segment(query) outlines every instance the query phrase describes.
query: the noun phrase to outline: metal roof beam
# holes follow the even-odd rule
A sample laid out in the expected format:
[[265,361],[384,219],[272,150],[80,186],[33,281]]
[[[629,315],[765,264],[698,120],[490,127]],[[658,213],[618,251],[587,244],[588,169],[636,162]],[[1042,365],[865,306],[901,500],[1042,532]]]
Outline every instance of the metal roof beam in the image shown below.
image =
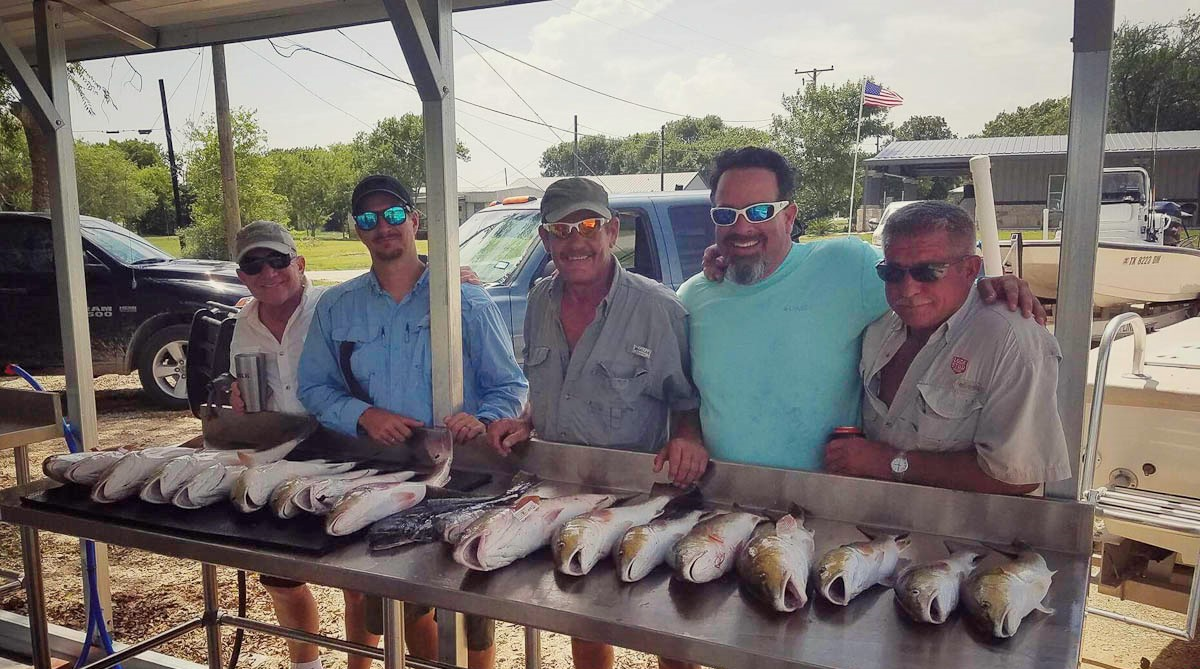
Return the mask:
[[384,0],[383,3],[387,11],[421,99],[426,102],[438,101],[444,98],[449,91],[444,74],[444,67],[430,31],[430,27],[419,0]]
[[157,30],[125,14],[98,0],[58,0],[73,14],[88,22],[101,27],[114,33],[121,39],[141,49],[155,49],[158,45],[159,36]]
[[48,94],[15,42],[11,34],[0,20],[0,65],[9,75],[21,98],[31,105],[35,118],[47,134],[51,135],[64,123]]

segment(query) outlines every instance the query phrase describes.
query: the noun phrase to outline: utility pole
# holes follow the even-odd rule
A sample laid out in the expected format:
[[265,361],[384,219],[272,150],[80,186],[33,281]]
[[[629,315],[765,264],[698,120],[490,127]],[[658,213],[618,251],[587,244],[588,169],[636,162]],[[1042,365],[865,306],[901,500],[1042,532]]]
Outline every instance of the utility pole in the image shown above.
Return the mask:
[[579,176],[580,172],[580,165],[579,148],[578,144],[579,140],[578,127],[578,116],[577,113],[574,117],[574,167],[573,176]]
[[237,234],[241,226],[236,172],[231,122],[224,48],[222,44],[215,44],[211,47],[212,51],[216,117],[218,133],[223,204],[223,219],[229,257],[233,258]]
[[665,124],[660,127],[660,191],[665,191]]
[[175,214],[174,223],[169,230],[169,234],[175,234],[182,220],[182,207],[177,166],[169,117],[164,80],[158,79],[166,137],[170,173],[172,183]]
[[827,68],[815,68],[807,70],[802,70],[796,69],[794,74],[799,75],[807,75],[811,76],[811,84],[814,88],[817,83],[818,74],[825,72],[833,72],[835,67],[831,66]]

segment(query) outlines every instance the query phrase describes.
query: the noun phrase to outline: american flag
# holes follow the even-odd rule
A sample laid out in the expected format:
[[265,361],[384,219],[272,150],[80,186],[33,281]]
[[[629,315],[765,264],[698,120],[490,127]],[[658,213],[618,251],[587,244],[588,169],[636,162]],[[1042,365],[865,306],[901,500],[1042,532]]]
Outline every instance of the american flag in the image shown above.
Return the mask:
[[898,94],[892,91],[870,81],[866,81],[864,86],[863,103],[866,106],[879,107],[895,107],[903,104],[903,98]]

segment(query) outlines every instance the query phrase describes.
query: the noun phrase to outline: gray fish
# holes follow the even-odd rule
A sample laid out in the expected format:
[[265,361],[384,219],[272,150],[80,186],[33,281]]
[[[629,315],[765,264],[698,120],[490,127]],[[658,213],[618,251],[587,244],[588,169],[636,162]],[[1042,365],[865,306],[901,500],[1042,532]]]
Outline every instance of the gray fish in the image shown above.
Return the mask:
[[295,517],[306,511],[307,497],[312,487],[322,482],[332,480],[361,480],[379,473],[376,469],[369,468],[360,470],[352,470],[345,472],[298,477],[290,479],[282,483],[272,491],[269,503],[276,515],[283,519]]
[[105,473],[130,451],[124,448],[119,448],[114,450],[100,450],[51,455],[43,461],[43,473],[50,478],[61,483],[73,483],[90,486],[95,484]]
[[326,517],[325,527],[327,534],[334,536],[343,536],[357,531],[380,519],[412,507],[424,499],[428,489],[425,483],[404,482],[375,484],[360,487],[341,498]]
[[635,582],[646,576],[655,568],[666,561],[668,554],[678,541],[688,534],[699,521],[715,513],[698,509],[692,510],[665,511],[663,515],[649,523],[629,529],[621,539],[614,553],[620,578],[625,582]]
[[719,578],[734,567],[737,557],[751,537],[755,528],[761,523],[767,521],[767,517],[757,514],[736,510],[731,512],[714,516],[700,522],[668,552],[668,561],[682,579],[694,583],[705,583]]
[[238,463],[238,453],[233,451],[214,451],[200,450],[191,454],[168,461],[140,490],[139,498],[147,502],[159,504],[169,504],[178,491],[198,473],[213,463],[220,463],[228,465]]
[[559,527],[551,541],[551,546],[557,570],[565,574],[579,576],[586,575],[602,559],[610,555],[614,547],[630,528],[648,523],[663,513],[669,506],[698,506],[701,502],[698,489],[690,495],[680,495],[676,489],[667,494],[656,494],[653,490],[649,499],[638,504],[630,504],[593,511],[576,517]]
[[121,458],[92,488],[91,499],[96,503],[111,503],[133,496],[164,466],[171,460],[195,453],[195,449],[184,447],[154,447],[130,453]]
[[907,534],[896,535],[879,533],[859,528],[872,541],[852,543],[832,549],[822,558],[817,567],[818,591],[831,603],[844,606],[858,595],[877,584],[892,586],[895,573],[902,566],[900,556],[909,546],[910,540]]
[[1043,603],[1056,572],[1049,569],[1044,558],[1024,545],[1020,545],[1018,554],[1008,562],[992,568],[977,571],[968,578],[962,589],[963,600],[968,616],[984,629],[999,638],[1008,638],[1015,635],[1023,619],[1035,610],[1051,615],[1055,613],[1054,609],[1046,607]]
[[457,498],[427,498],[411,508],[384,518],[372,524],[368,533],[368,544],[372,550],[383,550],[411,543],[427,543],[436,540],[440,534],[434,527],[439,519],[453,515],[461,518],[474,511],[479,515],[492,508],[510,505],[531,489],[537,482],[536,477],[526,473],[518,473],[511,488],[503,494],[490,496],[472,496]]
[[504,567],[546,545],[556,529],[571,519],[585,513],[610,506],[618,500],[616,495],[583,494],[547,499],[525,496],[513,507],[494,509],[479,519],[469,528],[456,546],[453,554],[456,562],[476,571],[489,571]]
[[407,482],[416,476],[416,472],[409,471],[378,473],[367,477],[350,479],[341,478],[321,480],[303,490],[296,498],[296,504],[302,510],[315,515],[327,515],[343,496],[361,487],[370,485]]
[[936,624],[943,624],[958,605],[961,586],[984,555],[983,550],[946,544],[951,553],[947,558],[908,567],[898,575],[894,588],[896,600],[915,621]]
[[297,477],[347,472],[355,466],[354,462],[332,463],[321,460],[299,462],[282,460],[273,463],[247,468],[231,489],[230,497],[236,507],[243,512],[253,512],[266,506],[275,488],[286,481]]
[[220,463],[212,463],[193,477],[185,486],[180,489],[172,499],[172,504],[177,507],[187,509],[201,508],[229,498],[230,492],[247,468],[242,465],[227,465]]

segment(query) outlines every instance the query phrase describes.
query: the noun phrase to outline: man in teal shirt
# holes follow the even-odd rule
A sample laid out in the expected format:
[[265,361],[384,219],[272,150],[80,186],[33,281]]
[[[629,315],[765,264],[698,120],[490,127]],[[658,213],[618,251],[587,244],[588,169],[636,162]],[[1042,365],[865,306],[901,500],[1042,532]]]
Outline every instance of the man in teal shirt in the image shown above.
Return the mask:
[[[824,446],[835,426],[860,424],[861,387],[859,371],[862,330],[889,309],[874,267],[881,257],[879,251],[854,237],[796,245],[789,239],[797,208],[791,201],[795,188],[795,174],[782,156],[768,149],[747,147],[718,154],[711,179],[713,211],[719,260],[716,275],[724,271],[724,282],[695,275],[680,288],[679,296],[690,315],[691,354],[694,381],[701,394],[701,426],[712,459],[783,468],[820,470]],[[1003,293],[1014,310],[1020,301],[1026,314],[1039,307],[1023,282],[1008,276],[980,281],[979,292],[986,302]]]

